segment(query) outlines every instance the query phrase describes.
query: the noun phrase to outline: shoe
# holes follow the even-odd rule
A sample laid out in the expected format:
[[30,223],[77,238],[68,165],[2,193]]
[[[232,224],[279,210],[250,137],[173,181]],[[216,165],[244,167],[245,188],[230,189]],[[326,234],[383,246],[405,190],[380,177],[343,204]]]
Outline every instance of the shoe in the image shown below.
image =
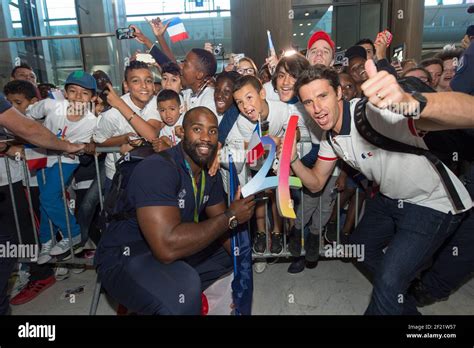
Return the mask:
[[423,284],[421,280],[417,279],[415,279],[412,284],[409,290],[409,293],[412,294],[416,302],[417,307],[422,307],[433,304],[434,303],[438,301],[438,299],[432,296]]
[[20,269],[16,275],[14,283],[12,287],[11,296],[13,298],[25,288],[29,281],[30,273],[26,271]]
[[28,302],[32,300],[38,296],[42,292],[54,284],[56,280],[54,276],[51,276],[42,280],[30,281],[22,291],[21,291],[14,297],[10,300],[10,304],[15,305],[20,305]]
[[333,242],[337,242],[337,223],[335,222],[328,222],[325,227],[324,230],[324,238],[326,242],[330,244]]
[[301,254],[302,245],[301,244],[301,230],[293,226],[290,232],[288,239],[288,251],[290,252],[293,257],[299,257]]
[[[50,254],[52,256],[57,256],[62,254],[65,253],[70,250],[69,238],[64,238],[59,242],[51,249]],[[81,235],[79,235],[72,238],[72,244],[73,246],[77,245],[81,243]]]
[[[68,250],[64,253],[60,255],[57,256],[56,259],[57,262],[65,261],[71,259],[71,255],[69,247]],[[78,245],[73,246],[74,255],[76,255],[80,254],[84,251],[83,246],[82,247],[79,243]]]
[[59,281],[61,281],[69,278],[70,274],[69,268],[63,267],[57,267],[55,270],[55,279]]
[[282,234],[280,233],[272,233],[271,236],[271,243],[270,252],[273,254],[279,254],[282,252],[283,248],[283,241]]
[[305,244],[305,260],[309,262],[317,262],[319,258],[319,248],[320,244],[319,239],[319,235],[315,235],[311,233],[309,233]]
[[305,261],[304,257],[297,257],[299,258],[294,258],[294,259],[291,263],[287,271],[287,272],[291,274],[295,274],[299,273],[303,271],[305,267]]
[[78,267],[72,268],[71,271],[73,274],[78,274],[82,273],[86,271],[86,267],[84,266],[80,266]]
[[253,248],[255,253],[264,253],[266,249],[266,243],[267,241],[265,232],[257,232],[254,239],[254,243]]
[[37,264],[41,265],[46,263],[52,259],[50,253],[52,249],[52,240],[47,241],[49,242],[42,243],[40,253],[38,257]]
[[254,269],[256,273],[261,273],[265,270],[267,265],[266,261],[256,261],[254,264]]

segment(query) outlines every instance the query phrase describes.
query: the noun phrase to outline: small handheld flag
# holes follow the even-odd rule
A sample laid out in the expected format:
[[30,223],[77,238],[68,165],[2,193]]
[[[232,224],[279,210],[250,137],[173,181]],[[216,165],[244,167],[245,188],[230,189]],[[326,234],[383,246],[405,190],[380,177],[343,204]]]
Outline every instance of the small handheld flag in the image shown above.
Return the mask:
[[258,122],[252,134],[250,141],[248,145],[248,150],[246,155],[247,163],[250,165],[254,165],[257,160],[262,156],[264,155],[264,149],[263,144],[260,137],[260,126]]
[[172,42],[175,43],[189,38],[189,36],[186,30],[182,21],[179,17],[174,17],[170,19],[163,22],[164,26],[165,25],[169,22],[170,23],[167,30],[168,33]]
[[271,34],[269,30],[267,30],[268,45],[269,47],[271,57],[272,55],[276,55],[276,53],[272,40]]

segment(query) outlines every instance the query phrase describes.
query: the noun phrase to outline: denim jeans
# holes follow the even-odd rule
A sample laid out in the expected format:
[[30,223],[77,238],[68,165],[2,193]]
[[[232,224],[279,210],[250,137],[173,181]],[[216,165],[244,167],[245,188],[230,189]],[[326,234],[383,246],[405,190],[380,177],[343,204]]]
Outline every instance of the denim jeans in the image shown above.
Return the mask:
[[163,264],[155,258],[147,244],[142,242],[129,245],[129,254],[125,255],[121,248],[107,248],[99,246],[96,252],[96,261],[100,259],[97,269],[102,285],[109,295],[130,310],[144,315],[199,315],[201,310],[201,293],[208,287],[222,276],[232,271],[232,259],[222,246],[217,248],[212,255],[194,266],[182,260],[178,260],[168,264]]
[[366,210],[364,216],[350,239],[350,243],[364,245],[365,252],[363,264],[373,276],[373,290],[370,302],[365,314],[370,315],[386,315],[419,314],[412,298],[406,296],[407,290],[412,281],[448,237],[455,231],[465,214],[447,214],[425,207],[391,199],[378,193],[375,198],[367,201]]
[[[67,227],[66,217],[63,200],[62,189],[59,172],[59,165],[57,163],[50,167],[43,169],[45,174],[46,182],[44,182],[42,173],[40,171],[37,176],[40,193],[40,208],[41,212],[40,225],[40,242],[43,243],[50,241],[51,237],[48,219],[49,218],[55,227],[59,228],[65,238],[69,238]],[[62,163],[62,167],[64,183],[66,185],[71,178],[74,171],[79,164]],[[71,229],[71,236],[74,237],[80,234],[80,229],[74,216],[68,210],[69,225]]]
[[[423,273],[421,280],[426,290],[434,297],[438,299],[442,299],[446,298],[466,280],[472,275],[474,275],[474,210],[471,209],[454,234],[444,243],[442,247],[435,256],[432,267]],[[466,187],[472,198],[474,199],[474,164],[471,164],[464,178]]]
[[[97,178],[95,178],[83,198],[80,204],[77,215],[77,221],[80,227],[81,233],[81,238],[83,244],[88,240],[89,236],[89,229],[95,214],[96,209],[99,204],[99,187]],[[102,191],[104,191],[105,175],[105,162],[100,160],[99,165],[100,180]]]

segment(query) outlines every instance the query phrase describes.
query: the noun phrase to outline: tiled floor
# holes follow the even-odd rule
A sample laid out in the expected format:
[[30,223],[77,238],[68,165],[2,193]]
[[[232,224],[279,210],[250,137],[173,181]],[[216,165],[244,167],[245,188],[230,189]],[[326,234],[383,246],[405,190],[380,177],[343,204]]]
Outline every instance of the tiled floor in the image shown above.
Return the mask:
[[[320,261],[316,269],[306,269],[301,274],[291,275],[286,272],[289,263],[284,262],[268,265],[266,270],[260,274],[254,274],[254,302],[253,313],[275,315],[282,314],[299,315],[303,314],[322,315],[352,315],[363,314],[368,303],[371,290],[371,284],[351,263],[346,263],[338,260]],[[95,271],[88,270],[80,274],[71,274],[70,278],[58,282],[30,303],[18,306],[12,306],[12,315],[47,315],[51,314],[80,315],[88,314],[95,282]],[[421,309],[422,314],[439,315],[474,315],[474,279],[471,279],[447,300]],[[97,314],[106,315],[116,315],[116,305],[103,294],[99,303]],[[75,302],[62,298],[65,290],[85,285],[84,292],[75,296]]]

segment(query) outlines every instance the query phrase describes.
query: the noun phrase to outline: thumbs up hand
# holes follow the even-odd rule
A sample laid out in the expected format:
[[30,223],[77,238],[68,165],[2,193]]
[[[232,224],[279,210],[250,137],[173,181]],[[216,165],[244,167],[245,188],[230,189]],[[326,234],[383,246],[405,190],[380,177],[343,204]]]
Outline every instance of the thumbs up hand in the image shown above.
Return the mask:
[[368,80],[363,83],[361,87],[364,94],[372,104],[381,109],[388,108],[392,106],[396,106],[398,110],[404,110],[399,108],[401,103],[412,103],[414,99],[409,94],[404,92],[402,88],[398,83],[395,77],[386,71],[378,71],[373,60],[367,60],[365,64],[365,69],[369,78]]

